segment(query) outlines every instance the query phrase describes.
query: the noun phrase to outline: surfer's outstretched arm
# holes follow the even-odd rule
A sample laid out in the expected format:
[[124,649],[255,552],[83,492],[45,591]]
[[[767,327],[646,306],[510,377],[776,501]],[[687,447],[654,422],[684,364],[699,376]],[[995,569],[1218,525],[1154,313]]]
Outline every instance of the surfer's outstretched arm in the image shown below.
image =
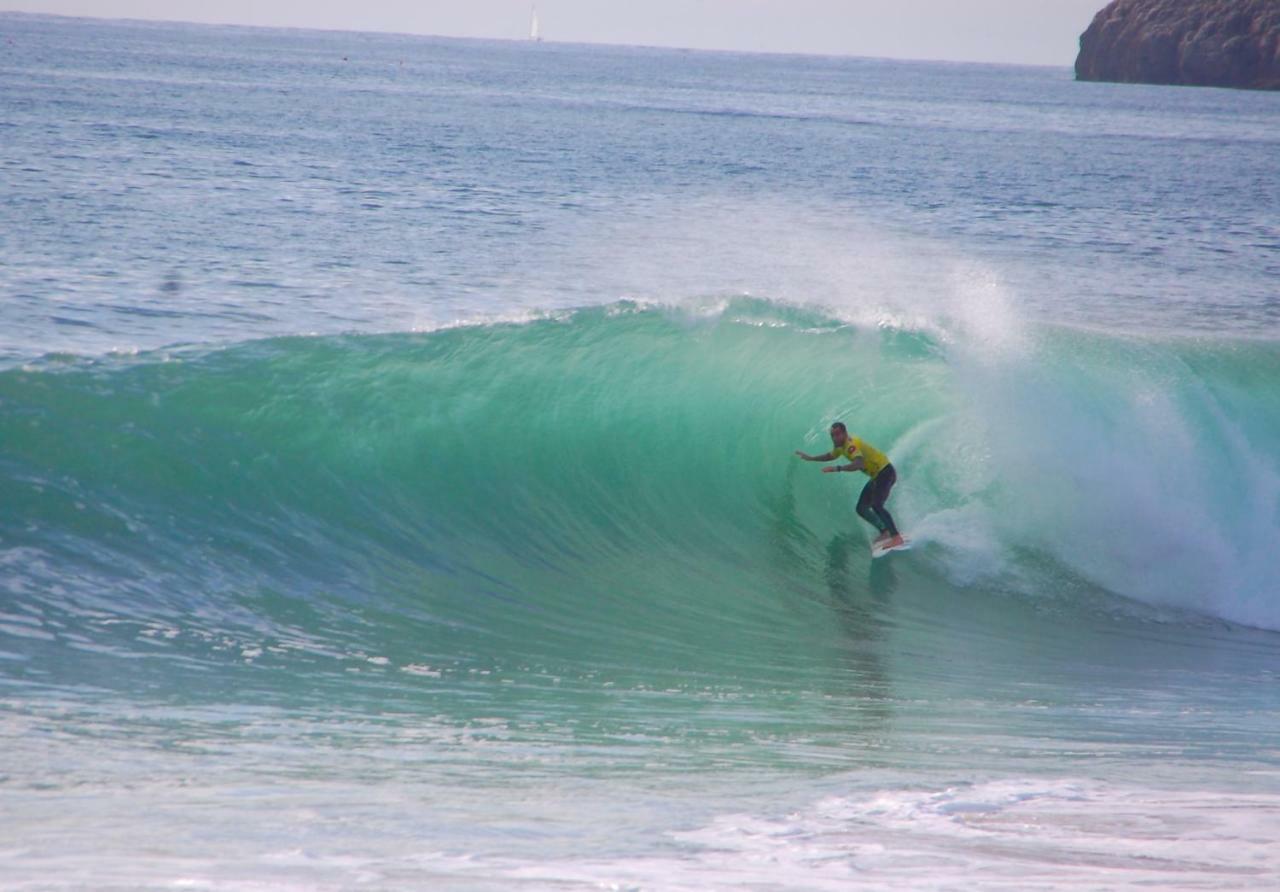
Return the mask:
[[859,471],[864,469],[865,465],[864,459],[860,456],[854,458],[850,464],[844,465],[839,465],[822,469],[822,473],[828,473],[852,471]]
[[821,455],[813,456],[796,449],[795,454],[803,460],[808,461],[826,462],[833,460],[836,456],[832,451]]

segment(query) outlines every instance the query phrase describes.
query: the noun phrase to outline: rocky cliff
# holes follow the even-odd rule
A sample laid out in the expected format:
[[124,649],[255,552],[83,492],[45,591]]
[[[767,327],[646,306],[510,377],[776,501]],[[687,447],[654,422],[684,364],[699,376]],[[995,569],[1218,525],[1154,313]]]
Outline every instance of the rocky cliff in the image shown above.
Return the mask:
[[1280,89],[1280,0],[1115,0],[1101,10],[1081,37],[1075,68],[1078,80],[1153,83],[1267,89]]

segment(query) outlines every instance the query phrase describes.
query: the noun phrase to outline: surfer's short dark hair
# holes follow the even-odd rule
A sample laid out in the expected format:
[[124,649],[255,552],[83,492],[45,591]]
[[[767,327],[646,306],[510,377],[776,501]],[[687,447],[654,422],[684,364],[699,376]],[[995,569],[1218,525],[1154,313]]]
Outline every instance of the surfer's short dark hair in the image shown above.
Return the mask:
[[847,433],[847,428],[845,424],[840,421],[836,421],[831,424],[830,429],[835,430],[837,429],[843,432]]

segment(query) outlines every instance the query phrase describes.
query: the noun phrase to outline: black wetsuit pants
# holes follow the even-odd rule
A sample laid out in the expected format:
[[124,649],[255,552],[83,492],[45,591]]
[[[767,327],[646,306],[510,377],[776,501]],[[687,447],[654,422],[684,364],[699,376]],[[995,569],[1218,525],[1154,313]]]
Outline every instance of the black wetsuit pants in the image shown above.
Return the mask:
[[876,477],[868,481],[859,498],[856,509],[858,514],[882,533],[887,532],[895,537],[899,532],[891,516],[884,506],[892,488],[896,482],[896,472],[892,464],[887,464]]

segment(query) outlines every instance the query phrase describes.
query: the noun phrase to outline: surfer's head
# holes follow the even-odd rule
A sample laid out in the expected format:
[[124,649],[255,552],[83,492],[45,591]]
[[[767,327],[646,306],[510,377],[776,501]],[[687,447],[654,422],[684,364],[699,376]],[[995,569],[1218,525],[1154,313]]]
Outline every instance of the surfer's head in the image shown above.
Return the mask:
[[838,447],[844,445],[848,438],[848,434],[847,429],[844,423],[837,421],[832,424],[829,431],[833,444]]

